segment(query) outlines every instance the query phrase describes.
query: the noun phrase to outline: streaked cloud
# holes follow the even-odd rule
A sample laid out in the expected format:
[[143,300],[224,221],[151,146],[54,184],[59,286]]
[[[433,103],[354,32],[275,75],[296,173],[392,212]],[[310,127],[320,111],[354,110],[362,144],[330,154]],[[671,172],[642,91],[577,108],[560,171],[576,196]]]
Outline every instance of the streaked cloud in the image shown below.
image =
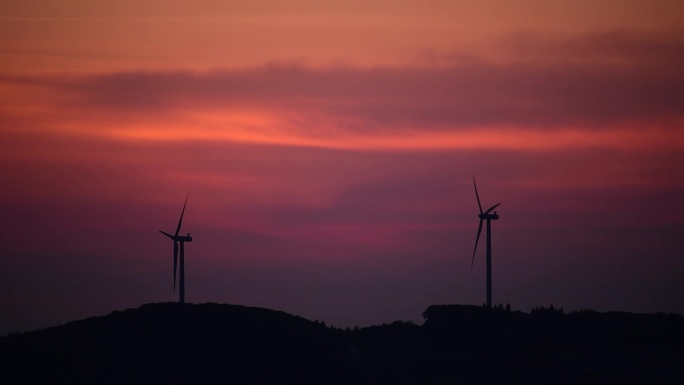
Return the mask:
[[108,74],[78,80],[66,85],[66,90],[77,93],[86,106],[102,109],[152,110],[186,108],[220,108],[228,110],[252,109],[284,112],[292,109],[323,113],[334,119],[360,120],[359,125],[391,126],[466,127],[499,124],[512,125],[548,125],[597,124],[629,119],[645,119],[680,116],[683,99],[684,77],[679,69],[684,65],[684,44],[680,44],[681,50],[658,52],[661,57],[669,54],[669,60],[652,63],[636,54],[629,54],[630,67],[600,65],[519,63],[506,65],[482,63],[439,68],[389,68],[359,69],[349,68],[309,69],[304,67],[276,65],[240,71],[220,71],[205,73],[130,73]]

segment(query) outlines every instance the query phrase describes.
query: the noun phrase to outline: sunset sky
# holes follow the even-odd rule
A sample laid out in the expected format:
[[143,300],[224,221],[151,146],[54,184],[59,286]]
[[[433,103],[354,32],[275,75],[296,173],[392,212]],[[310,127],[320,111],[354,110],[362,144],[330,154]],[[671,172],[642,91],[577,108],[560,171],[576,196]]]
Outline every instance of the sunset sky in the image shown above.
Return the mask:
[[33,329],[149,303],[178,300],[173,290],[172,242],[157,231],[174,232],[185,196],[190,193],[182,231],[195,239],[186,246],[186,299],[193,303],[215,302],[272,308],[346,328],[404,320],[422,322],[421,314],[430,304],[482,304],[485,300],[485,238],[481,238],[472,272],[470,265],[478,222],[473,174],[485,208],[502,201],[493,230],[494,301],[522,311],[550,303],[566,309],[684,312],[684,1],[609,0],[411,1],[158,1],[28,0],[0,4],[0,214],[0,331]]

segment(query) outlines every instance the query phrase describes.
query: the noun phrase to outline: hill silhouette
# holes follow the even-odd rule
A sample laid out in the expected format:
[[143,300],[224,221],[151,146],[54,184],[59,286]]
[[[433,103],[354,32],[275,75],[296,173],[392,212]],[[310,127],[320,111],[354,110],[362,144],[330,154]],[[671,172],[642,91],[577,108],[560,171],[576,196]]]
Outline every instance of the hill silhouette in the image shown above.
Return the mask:
[[342,330],[279,311],[234,305],[159,303],[68,323],[64,325],[37,331],[0,337],[0,384],[189,384],[379,384],[478,384],[673,383],[684,383],[684,317],[673,314],[600,313],[589,311],[566,314],[552,307],[535,309],[531,314],[463,305],[430,306],[423,314],[425,321],[422,326],[400,321],[378,326]]

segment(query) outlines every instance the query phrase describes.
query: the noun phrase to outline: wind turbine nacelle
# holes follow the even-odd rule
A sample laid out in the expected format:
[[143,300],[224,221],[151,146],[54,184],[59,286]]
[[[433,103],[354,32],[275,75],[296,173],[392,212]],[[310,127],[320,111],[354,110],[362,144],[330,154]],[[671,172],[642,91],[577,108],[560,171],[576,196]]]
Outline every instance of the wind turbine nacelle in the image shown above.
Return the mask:
[[494,213],[490,213],[488,214],[480,214],[479,217],[480,218],[484,220],[498,220],[499,218],[498,214]]
[[182,242],[190,242],[192,241],[192,237],[190,235],[184,236],[180,236],[180,235],[176,237],[176,240]]

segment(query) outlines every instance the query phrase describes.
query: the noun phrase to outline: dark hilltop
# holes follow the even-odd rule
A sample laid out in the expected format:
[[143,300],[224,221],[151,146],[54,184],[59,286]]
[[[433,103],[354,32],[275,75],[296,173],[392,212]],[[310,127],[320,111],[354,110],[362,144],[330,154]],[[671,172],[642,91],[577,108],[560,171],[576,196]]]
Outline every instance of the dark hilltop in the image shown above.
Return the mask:
[[674,314],[599,313],[592,311],[566,313],[554,307],[533,309],[531,313],[462,305],[431,306],[423,314],[425,321],[422,325],[399,321],[385,325],[342,330],[279,311],[235,305],[158,303],[73,322],[39,331],[11,334],[0,338],[0,384],[415,384],[642,384],[647,383],[684,384],[684,317]]

